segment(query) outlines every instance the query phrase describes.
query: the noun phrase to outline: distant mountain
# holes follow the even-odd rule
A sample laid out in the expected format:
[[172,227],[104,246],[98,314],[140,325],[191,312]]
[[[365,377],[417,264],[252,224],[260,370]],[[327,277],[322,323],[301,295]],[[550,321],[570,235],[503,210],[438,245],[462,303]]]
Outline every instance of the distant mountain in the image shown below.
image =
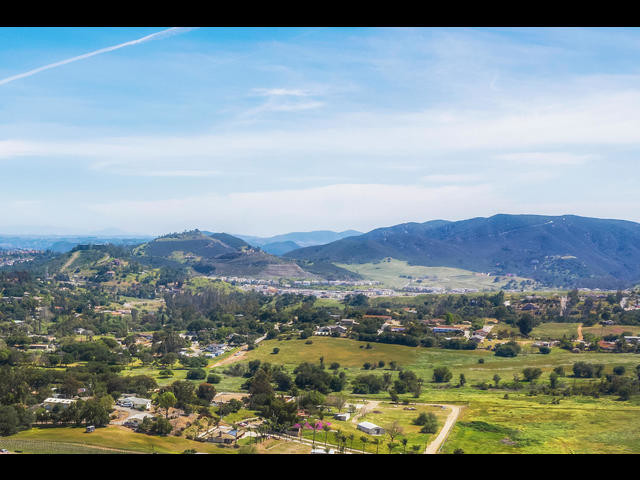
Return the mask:
[[297,261],[350,264],[374,262],[387,257],[404,260],[413,265],[454,267],[480,272],[489,272],[500,275],[511,274],[534,279],[551,286],[602,288],[620,288],[640,283],[640,224],[628,221],[591,218],[570,215],[558,216],[523,215],[496,215],[488,218],[477,218],[453,222],[439,220],[423,223],[408,223],[377,229],[362,235],[346,238],[325,245],[303,248],[289,252],[283,256]]
[[244,240],[250,244],[257,247],[262,247],[266,245],[287,242],[292,242],[296,244],[296,248],[303,247],[326,244],[334,241],[353,236],[363,234],[355,230],[348,230],[341,232],[337,232],[324,230],[319,231],[303,232],[295,232],[268,237],[263,237],[243,235],[234,235]]
[[262,250],[274,255],[282,255],[290,251],[300,248],[301,246],[291,241],[283,241],[281,242],[276,242],[265,244],[260,247]]
[[57,253],[63,253],[68,252],[78,245],[85,244],[93,244],[136,245],[154,238],[150,236],[132,236],[82,235],[0,235],[0,248],[9,249],[24,249],[51,250]]
[[267,278],[285,277],[290,278],[315,278],[313,274],[302,269],[296,262],[285,260],[255,248],[251,246],[241,239],[225,233],[212,233],[195,230],[188,232],[171,234],[160,237],[136,247],[133,251],[133,256],[136,260],[153,265],[173,265],[187,266],[200,273],[205,274]]

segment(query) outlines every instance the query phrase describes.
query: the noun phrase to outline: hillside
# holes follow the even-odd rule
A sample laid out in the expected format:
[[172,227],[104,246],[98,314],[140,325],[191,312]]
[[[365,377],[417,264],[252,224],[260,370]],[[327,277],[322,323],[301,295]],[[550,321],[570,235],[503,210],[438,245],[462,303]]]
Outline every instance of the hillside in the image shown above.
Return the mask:
[[628,221],[601,219],[575,216],[497,215],[489,218],[477,218],[453,222],[439,220],[423,223],[408,223],[374,230],[363,235],[342,239],[326,245],[303,248],[285,254],[286,258],[300,260],[346,264],[360,264],[379,261],[389,257],[415,265],[458,268],[478,272],[487,272],[499,275],[511,274],[534,279],[548,286],[616,288],[630,286],[640,281],[640,224]]
[[252,247],[241,239],[225,233],[206,234],[198,230],[188,232],[167,235],[141,245],[134,249],[134,257],[143,263],[158,264],[178,264],[190,267],[198,273],[235,276],[246,276],[268,278],[278,277],[297,278],[311,278],[315,276],[305,271],[294,262],[281,259],[275,256]]

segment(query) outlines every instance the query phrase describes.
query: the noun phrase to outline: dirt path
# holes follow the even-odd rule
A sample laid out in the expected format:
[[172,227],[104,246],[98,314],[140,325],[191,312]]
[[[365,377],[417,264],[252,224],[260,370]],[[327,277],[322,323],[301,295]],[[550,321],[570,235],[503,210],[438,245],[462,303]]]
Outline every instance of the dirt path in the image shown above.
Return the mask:
[[[455,405],[442,405],[452,409],[452,411],[447,418],[443,427],[440,432],[437,436],[426,448],[424,454],[437,454],[439,451],[442,445],[447,438],[451,430],[455,424],[460,413],[462,409],[462,407]],[[441,406],[435,404],[432,406]]]
[[246,345],[242,345],[238,351],[211,365],[211,368],[231,364],[241,360],[245,357],[247,351],[248,345],[244,344]]
[[582,328],[583,324],[581,323],[580,323],[577,328],[577,333],[578,337],[577,339],[578,341],[582,341],[583,339],[583,335]]
[[359,418],[373,410],[382,402],[378,401],[367,401],[365,400],[366,403],[364,405],[361,409],[357,414],[353,416],[351,422],[355,424]]
[[65,271],[78,257],[80,253],[79,251],[75,251],[67,261],[62,267],[60,271],[61,273]]

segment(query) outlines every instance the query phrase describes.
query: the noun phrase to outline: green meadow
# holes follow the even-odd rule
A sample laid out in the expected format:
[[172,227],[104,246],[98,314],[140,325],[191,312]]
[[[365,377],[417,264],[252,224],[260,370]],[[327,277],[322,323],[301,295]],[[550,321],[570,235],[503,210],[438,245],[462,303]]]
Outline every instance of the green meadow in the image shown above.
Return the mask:
[[[597,398],[580,396],[560,397],[559,404],[553,404],[554,397],[540,394],[529,395],[529,382],[521,380],[522,390],[506,390],[503,382],[512,382],[515,374],[523,379],[522,370],[527,367],[539,367],[543,373],[536,383],[549,383],[549,375],[555,367],[562,366],[567,374],[559,379],[561,385],[581,384],[600,381],[600,379],[573,379],[571,366],[578,361],[604,365],[605,374],[612,373],[614,366],[626,366],[626,375],[635,375],[635,367],[640,364],[640,356],[635,354],[573,353],[554,347],[550,354],[530,353],[538,350],[526,347],[523,353],[514,358],[497,357],[489,350],[458,351],[435,348],[420,348],[372,343],[370,349],[366,349],[366,343],[348,339],[317,336],[311,339],[313,343],[309,345],[302,339],[264,341],[259,348],[248,352],[243,362],[255,359],[284,365],[290,373],[301,361],[318,362],[322,356],[326,366],[337,361],[349,379],[364,373],[382,374],[389,371],[395,379],[397,372],[389,370],[389,361],[396,361],[401,368],[412,370],[425,381],[422,392],[417,399],[408,393],[400,398],[409,402],[455,404],[465,406],[442,451],[451,453],[459,447],[467,453],[566,453],[615,452],[640,453],[640,402],[637,397],[622,402],[613,396]],[[444,384],[432,382],[433,368],[447,366],[453,374],[451,381]],[[354,403],[367,399],[389,402],[389,394],[365,395],[352,395],[348,386],[346,392]],[[385,367],[367,371],[363,367],[364,362],[375,363],[385,361]],[[461,372],[467,380],[464,386],[458,385]],[[494,375],[498,375],[500,387],[494,388]],[[360,435],[356,435],[353,448],[362,448],[356,446]],[[366,420],[385,422],[372,416]],[[271,353],[274,347],[281,349],[278,354]],[[411,425],[404,421],[405,429]]]

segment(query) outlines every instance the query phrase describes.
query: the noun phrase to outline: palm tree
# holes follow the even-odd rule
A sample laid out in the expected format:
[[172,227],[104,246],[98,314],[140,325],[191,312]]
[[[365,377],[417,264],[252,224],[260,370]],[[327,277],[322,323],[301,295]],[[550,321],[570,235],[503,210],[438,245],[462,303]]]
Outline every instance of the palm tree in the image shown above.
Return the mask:
[[365,449],[366,445],[368,442],[368,438],[365,436],[361,436],[360,439],[362,443],[362,451],[363,455],[365,453]]
[[348,437],[351,442],[351,447],[349,448],[353,449],[353,441],[355,436],[352,432]]
[[328,424],[329,423],[325,423],[322,428],[325,432],[325,446],[326,448],[327,441],[327,437],[329,430],[330,432],[330,428]]

